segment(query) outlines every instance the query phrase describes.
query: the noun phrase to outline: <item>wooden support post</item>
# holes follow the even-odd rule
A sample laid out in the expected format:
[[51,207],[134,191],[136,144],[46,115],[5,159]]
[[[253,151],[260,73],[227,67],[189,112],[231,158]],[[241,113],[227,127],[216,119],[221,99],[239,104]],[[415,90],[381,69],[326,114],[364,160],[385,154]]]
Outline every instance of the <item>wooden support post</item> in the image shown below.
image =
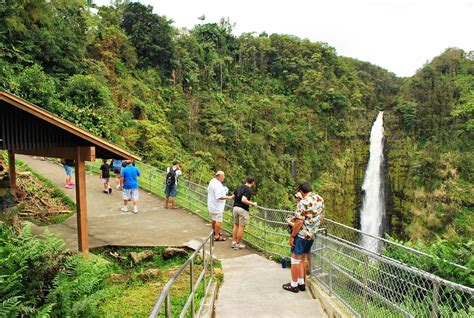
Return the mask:
[[83,253],[84,257],[87,257],[88,251],[88,242],[87,219],[87,210],[86,187],[86,174],[85,176],[86,169],[85,162],[81,155],[83,151],[82,147],[77,147],[75,159],[75,172],[76,194],[77,221],[78,231],[78,243],[79,251]]
[[9,173],[10,185],[11,193],[15,201],[16,199],[17,190],[16,183],[16,173],[15,158],[15,154],[13,151],[9,150],[8,151]]

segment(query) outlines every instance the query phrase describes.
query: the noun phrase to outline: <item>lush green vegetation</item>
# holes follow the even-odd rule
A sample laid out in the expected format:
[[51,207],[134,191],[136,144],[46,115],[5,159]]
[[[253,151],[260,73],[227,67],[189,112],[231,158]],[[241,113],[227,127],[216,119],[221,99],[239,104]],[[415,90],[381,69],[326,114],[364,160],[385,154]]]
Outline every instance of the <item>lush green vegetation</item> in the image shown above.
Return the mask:
[[[165,260],[162,253],[165,247],[143,248],[135,247],[131,248],[109,247],[94,250],[88,259],[84,259],[81,254],[73,254],[64,250],[64,243],[55,236],[49,235],[39,238],[33,236],[28,226],[18,232],[0,221],[0,317],[18,317],[22,316],[37,317],[64,317],[131,316],[139,315],[147,316],[151,311],[164,285],[185,261],[186,257],[176,257]],[[179,313],[189,294],[189,274],[184,273],[172,289],[173,296],[172,300],[173,313]],[[130,257],[130,252],[140,252],[147,249],[153,252],[153,256],[135,265]],[[202,259],[195,259],[195,276],[202,271]],[[196,301],[200,301],[204,292],[201,286],[196,295]],[[216,261],[213,266],[218,268],[221,264]]]
[[[33,102],[52,112],[143,156],[147,162],[162,167],[176,158],[182,161],[186,178],[207,182],[216,169],[226,170],[228,186],[235,188],[248,173],[257,176],[257,201],[264,206],[291,207],[290,195],[299,181],[310,180],[326,200],[328,217],[356,227],[361,198],[360,190],[368,154],[368,134],[377,109],[387,110],[385,118],[389,233],[399,239],[417,241],[428,245],[439,240],[438,248],[452,250],[453,257],[461,247],[472,251],[473,223],[473,146],[474,64],[472,54],[458,49],[449,49],[419,70],[415,76],[404,79],[369,63],[338,56],[335,49],[327,44],[279,34],[250,34],[234,35],[232,22],[224,20],[214,23],[203,22],[190,30],[180,30],[173,27],[169,19],[153,12],[151,7],[120,1],[93,11],[83,0],[0,2],[0,18],[5,27],[0,29],[0,86]],[[473,256],[456,260],[472,267]]]

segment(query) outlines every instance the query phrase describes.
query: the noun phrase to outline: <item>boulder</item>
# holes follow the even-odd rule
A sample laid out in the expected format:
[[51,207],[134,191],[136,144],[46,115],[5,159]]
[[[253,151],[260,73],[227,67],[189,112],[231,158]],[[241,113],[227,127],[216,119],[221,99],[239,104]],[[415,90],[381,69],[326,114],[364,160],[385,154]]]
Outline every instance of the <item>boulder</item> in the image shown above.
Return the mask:
[[186,257],[188,256],[188,252],[184,249],[180,248],[176,248],[168,247],[163,252],[163,258],[166,260],[176,257]]
[[154,252],[150,250],[146,250],[139,253],[133,252],[130,253],[130,256],[135,264],[137,264],[141,261],[145,259],[147,259],[153,256]]
[[111,283],[115,285],[121,284],[122,283],[128,280],[129,278],[127,275],[115,273],[111,273],[113,274],[110,274],[109,278],[108,278]]
[[144,282],[152,280],[157,277],[161,274],[161,271],[158,269],[154,269],[152,268],[138,274],[139,278]]

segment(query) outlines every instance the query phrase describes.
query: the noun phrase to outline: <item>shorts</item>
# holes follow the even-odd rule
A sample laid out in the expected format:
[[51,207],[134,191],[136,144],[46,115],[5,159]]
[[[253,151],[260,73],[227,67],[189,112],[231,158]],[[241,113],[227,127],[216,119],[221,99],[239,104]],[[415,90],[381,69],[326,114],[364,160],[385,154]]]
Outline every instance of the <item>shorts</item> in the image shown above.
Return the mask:
[[139,199],[139,193],[138,188],[134,188],[136,189],[123,189],[122,196],[123,196],[123,200],[131,200],[129,199],[136,201]]
[[114,174],[119,175],[120,175],[121,171],[121,167],[113,167],[113,170]]
[[294,246],[295,247],[291,248],[291,253],[292,253],[298,256],[310,253],[314,240],[306,240],[298,236],[294,238]]
[[166,185],[165,190],[165,196],[168,197],[176,197],[177,193],[177,186],[175,185]]
[[213,213],[209,212],[209,214],[211,217],[212,221],[219,222],[223,222],[223,213]]
[[249,222],[249,211],[246,210],[240,207],[234,206],[233,209],[233,223],[239,225],[247,225]]
[[102,182],[105,183],[109,183],[109,178],[101,178]]
[[67,165],[64,165],[64,169],[65,169],[67,177],[68,176],[72,176],[72,167]]

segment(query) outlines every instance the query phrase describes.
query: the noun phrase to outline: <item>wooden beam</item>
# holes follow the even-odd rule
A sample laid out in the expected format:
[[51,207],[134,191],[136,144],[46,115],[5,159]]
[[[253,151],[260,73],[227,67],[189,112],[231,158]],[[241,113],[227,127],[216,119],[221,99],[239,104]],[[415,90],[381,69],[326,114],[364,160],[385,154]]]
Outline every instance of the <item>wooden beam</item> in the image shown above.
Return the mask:
[[77,147],[75,161],[76,159],[75,172],[76,194],[77,222],[78,234],[78,243],[79,251],[83,253],[84,257],[87,257],[88,253],[88,242],[87,219],[87,210],[86,187],[86,171],[85,162],[81,156],[82,153],[87,152],[87,149],[83,149],[83,147]]
[[[76,160],[76,156],[77,148],[75,147],[68,147],[66,148],[49,148],[27,149],[19,149],[15,150],[16,153],[25,155],[29,155],[55,158]],[[96,151],[95,147],[80,147],[80,158],[84,161],[96,161]]]
[[16,187],[16,174],[15,157],[15,153],[9,149],[8,154],[9,173],[10,185],[11,193],[13,196],[14,200],[16,200],[16,192],[17,194]]

